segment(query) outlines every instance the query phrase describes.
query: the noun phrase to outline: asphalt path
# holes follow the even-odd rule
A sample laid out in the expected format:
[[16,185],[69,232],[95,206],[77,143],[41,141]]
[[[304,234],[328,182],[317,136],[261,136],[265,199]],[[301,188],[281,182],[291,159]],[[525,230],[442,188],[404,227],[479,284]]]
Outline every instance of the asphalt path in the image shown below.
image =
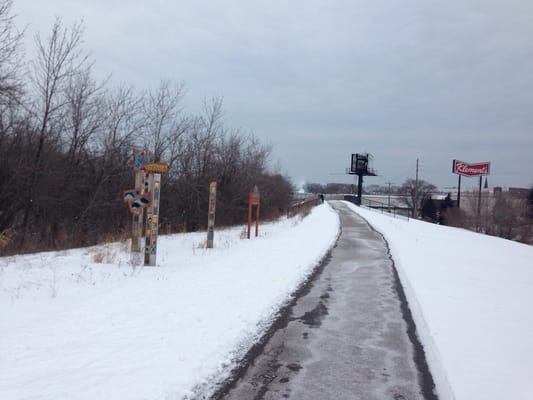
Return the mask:
[[285,313],[262,346],[260,352],[223,391],[217,394],[217,398],[226,400],[241,399],[251,400],[272,399],[325,400],[329,399],[372,400],[394,400],[437,399],[433,392],[433,383],[426,364],[422,348],[417,340],[414,326],[385,239],[342,202],[330,202],[340,215],[342,231],[329,259],[303,293]]

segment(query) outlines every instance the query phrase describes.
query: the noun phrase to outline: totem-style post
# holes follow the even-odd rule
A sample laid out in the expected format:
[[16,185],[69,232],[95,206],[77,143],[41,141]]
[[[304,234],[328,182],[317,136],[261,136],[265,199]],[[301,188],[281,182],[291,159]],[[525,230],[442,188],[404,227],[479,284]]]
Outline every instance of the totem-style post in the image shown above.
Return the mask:
[[[141,253],[141,243],[143,220],[143,213],[144,209],[140,209],[139,212],[132,214],[132,226],[131,249],[131,253]],[[144,184],[144,172],[140,170],[135,171],[135,191],[140,194],[144,193],[143,192]]]
[[132,151],[132,167],[135,173],[135,184],[134,189],[130,189],[122,191],[122,197],[132,215],[131,242],[131,247],[132,261],[136,264],[141,262],[143,222],[143,214],[144,210],[149,204],[149,197],[144,182],[145,173],[142,169],[143,164],[151,161],[153,157],[151,153],[147,151],[134,148]]
[[160,197],[161,181],[161,174],[167,173],[169,170],[169,165],[166,163],[144,163],[142,168],[147,174],[147,185],[150,196],[149,206],[147,207],[146,218],[145,245],[145,255],[144,266],[156,266],[158,228]]
[[211,179],[209,182],[209,200],[208,219],[207,242],[207,248],[213,248],[214,240],[215,213],[216,203],[216,179]]
[[257,186],[254,186],[253,191],[249,193],[248,212],[247,236],[247,238],[250,239],[250,235],[252,219],[252,210],[253,206],[256,206],[255,234],[256,238],[258,235],[259,218],[260,206],[260,195]]

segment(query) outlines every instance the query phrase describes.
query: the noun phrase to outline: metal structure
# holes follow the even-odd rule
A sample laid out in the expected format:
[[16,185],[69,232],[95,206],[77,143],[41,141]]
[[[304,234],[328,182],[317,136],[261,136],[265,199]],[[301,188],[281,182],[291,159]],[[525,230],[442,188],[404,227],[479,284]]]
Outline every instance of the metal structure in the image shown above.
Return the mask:
[[358,176],[358,190],[356,202],[357,205],[361,205],[362,201],[362,196],[363,176],[376,176],[377,174],[373,167],[373,156],[368,153],[363,153],[361,154],[357,153],[351,155],[351,165],[348,174]]

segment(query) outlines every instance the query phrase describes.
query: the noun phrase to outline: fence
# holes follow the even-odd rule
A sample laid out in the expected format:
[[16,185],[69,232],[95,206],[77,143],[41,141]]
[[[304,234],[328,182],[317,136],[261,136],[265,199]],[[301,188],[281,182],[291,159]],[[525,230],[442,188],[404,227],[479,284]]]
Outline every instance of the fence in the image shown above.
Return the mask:
[[404,207],[390,206],[387,204],[373,200],[367,199],[366,200],[363,195],[362,202],[362,206],[375,210],[381,210],[381,214],[386,213],[396,218],[399,217],[406,218],[408,221],[412,216],[412,209],[408,207]]
[[287,212],[287,216],[289,217],[299,213],[304,213],[308,211],[313,207],[321,203],[322,201],[318,194],[313,196],[309,196],[304,199],[295,201],[288,207]]
[[[413,211],[410,207],[402,207],[381,202],[366,198],[363,194],[361,206],[375,210],[380,210],[382,213],[386,213],[396,218],[406,218],[408,221],[411,217],[412,219]],[[357,204],[356,200],[357,196],[353,194],[329,194],[325,196],[329,200],[342,200],[349,201],[355,204]]]

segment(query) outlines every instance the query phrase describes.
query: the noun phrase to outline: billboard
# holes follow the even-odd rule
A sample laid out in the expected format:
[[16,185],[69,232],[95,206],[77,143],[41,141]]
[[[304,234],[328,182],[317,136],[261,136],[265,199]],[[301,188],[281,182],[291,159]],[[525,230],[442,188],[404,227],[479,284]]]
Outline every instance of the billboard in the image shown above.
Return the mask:
[[364,154],[352,154],[351,165],[351,172],[354,173],[366,173],[366,172],[368,168],[368,156]]
[[472,163],[468,163],[458,160],[453,160],[452,172],[459,175],[471,177],[489,175],[490,169],[490,162]]

